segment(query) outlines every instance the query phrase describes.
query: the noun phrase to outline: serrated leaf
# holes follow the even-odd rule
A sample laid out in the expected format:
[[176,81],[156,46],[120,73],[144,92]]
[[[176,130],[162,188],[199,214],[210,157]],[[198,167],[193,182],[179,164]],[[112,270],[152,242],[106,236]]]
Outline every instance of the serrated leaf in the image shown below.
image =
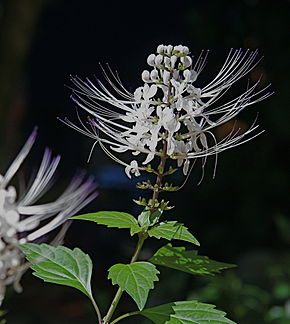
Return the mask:
[[147,300],[149,290],[154,288],[154,281],[158,281],[157,275],[159,272],[154,265],[148,262],[135,262],[131,264],[115,264],[109,269],[109,273],[108,278],[111,279],[113,284],[119,285],[122,290],[127,292],[131,296],[138,306],[139,310],[143,309]]
[[138,313],[149,319],[156,324],[236,324],[236,323],[225,317],[226,313],[222,311],[217,310],[214,305],[209,304],[201,303],[197,301],[180,301],[162,305],[155,307],[149,308],[139,312]]
[[150,208],[146,207],[138,217],[138,222],[142,228],[146,228],[146,229],[150,226],[154,225],[159,219],[163,212],[163,208],[159,208],[152,213]]
[[155,264],[164,266],[192,274],[209,275],[213,275],[221,270],[235,267],[235,265],[220,262],[209,259],[207,256],[200,256],[197,251],[193,250],[186,250],[185,247],[173,247],[170,243],[161,248],[151,257],[149,261]]
[[179,223],[176,221],[167,221],[169,222],[164,222],[160,223],[153,227],[148,231],[149,236],[151,237],[153,236],[159,239],[164,238],[168,240],[176,239],[186,241],[194,244],[199,246],[200,245],[196,238],[192,235],[184,225]]
[[72,250],[63,246],[54,247],[46,244],[41,244],[27,243],[20,246],[21,250],[26,256],[27,260],[32,263],[31,269],[34,270],[33,274],[47,282],[73,287],[81,291],[90,298],[92,297],[91,288],[90,284],[92,271],[92,262],[89,256],[83,252],[78,247]]
[[130,234],[133,235],[137,233],[142,231],[142,229],[138,224],[138,222],[136,218],[132,215],[127,213],[115,211],[99,211],[99,212],[80,215],[74,216],[70,218],[73,219],[78,219],[91,221],[96,222],[96,223],[101,225],[105,225],[110,228],[112,227],[121,228],[126,228],[130,229]]

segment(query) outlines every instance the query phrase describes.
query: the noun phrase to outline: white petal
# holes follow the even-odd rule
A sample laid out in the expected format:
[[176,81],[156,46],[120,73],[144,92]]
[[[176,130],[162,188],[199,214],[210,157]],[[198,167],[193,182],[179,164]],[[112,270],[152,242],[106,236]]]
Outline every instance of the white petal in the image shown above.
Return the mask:
[[130,165],[129,165],[125,167],[125,172],[127,176],[131,179],[131,173],[130,175],[131,167]]
[[110,146],[111,149],[119,153],[122,153],[127,151],[128,149],[129,148],[124,146],[122,147],[123,146],[116,147]]
[[141,75],[142,80],[145,82],[150,82],[150,75],[149,71],[145,70],[144,70]]
[[147,156],[147,157],[143,163],[142,162],[143,165],[147,164],[154,159],[155,154],[153,153],[149,153]]
[[157,87],[154,83],[153,85],[151,85],[149,90],[146,96],[147,99],[152,98],[157,92]]

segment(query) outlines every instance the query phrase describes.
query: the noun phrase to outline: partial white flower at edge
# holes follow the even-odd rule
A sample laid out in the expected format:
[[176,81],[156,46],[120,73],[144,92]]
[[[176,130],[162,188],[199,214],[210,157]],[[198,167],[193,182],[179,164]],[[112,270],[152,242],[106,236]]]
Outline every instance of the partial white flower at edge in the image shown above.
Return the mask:
[[[66,118],[61,121],[81,133],[91,138],[103,148],[106,154],[119,163],[124,164],[128,176],[133,161],[125,162],[123,158],[117,158],[114,152],[123,153],[130,150],[133,156],[140,154],[139,163],[146,164],[155,158],[163,154],[164,143],[167,142],[166,158],[177,161],[178,167],[183,167],[183,172],[186,176],[189,169],[189,164],[197,159],[202,159],[204,165],[207,157],[212,155],[216,156],[221,152],[239,145],[248,141],[261,133],[256,131],[259,126],[254,124],[242,134],[239,129],[234,129],[223,138],[218,140],[215,136],[214,129],[233,119],[246,108],[268,97],[273,93],[267,91],[269,86],[259,89],[260,80],[247,87],[242,93],[229,101],[221,104],[220,100],[230,87],[251,71],[258,64],[257,51],[243,50],[231,50],[217,75],[207,84],[203,86],[198,84],[198,78],[206,63],[207,53],[202,52],[198,58],[194,60],[190,55],[189,50],[187,46],[158,45],[156,54],[149,54],[147,61],[151,70],[143,71],[141,77],[144,84],[136,89],[134,93],[127,91],[121,82],[117,73],[113,73],[110,67],[111,80],[104,70],[106,80],[113,91],[98,79],[95,85],[90,79],[83,80],[78,77],[71,77],[75,86],[72,97],[77,106],[90,116],[88,123],[83,123],[78,114],[81,123],[80,127],[76,125]],[[135,171],[137,162],[133,162]],[[140,174],[135,172],[136,176]]]
[[[0,306],[5,294],[5,286],[17,281],[18,276],[23,270],[24,258],[18,247],[21,244],[38,239],[63,224],[72,216],[94,199],[98,194],[95,192],[96,186],[91,176],[85,181],[83,173],[75,176],[65,190],[55,201],[37,205],[37,201],[50,189],[54,175],[60,160],[60,156],[53,157],[50,150],[46,149],[36,175],[29,187],[23,192],[19,192],[14,186],[9,184],[11,180],[19,169],[22,163],[29,153],[35,141],[37,130],[35,128],[23,147],[4,175],[0,175]],[[59,236],[63,236],[61,232]]]

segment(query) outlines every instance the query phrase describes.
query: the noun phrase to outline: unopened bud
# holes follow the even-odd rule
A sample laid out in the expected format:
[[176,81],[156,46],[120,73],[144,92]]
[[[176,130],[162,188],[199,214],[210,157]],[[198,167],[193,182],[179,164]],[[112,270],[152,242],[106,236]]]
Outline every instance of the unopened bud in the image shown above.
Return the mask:
[[191,78],[191,74],[190,70],[186,69],[188,70],[184,70],[183,73],[184,78],[186,82],[190,82]]
[[184,56],[186,57],[181,57],[181,63],[186,67],[188,67],[192,65],[192,60],[190,56]]
[[163,81],[165,85],[166,83],[166,86],[169,82],[170,78],[170,72],[165,70],[163,74]]
[[181,45],[176,46],[174,47],[174,51],[181,52],[182,52],[183,48],[183,46]]
[[173,47],[172,45],[168,45],[167,48],[167,54],[169,54],[170,55],[172,51]]
[[150,76],[153,81],[158,81],[159,80],[159,76],[158,71],[154,69],[154,70],[151,71]]
[[183,49],[182,50],[183,54],[186,54],[186,56],[189,52],[189,48],[187,46],[183,46]]
[[163,56],[159,54],[159,56],[158,54],[155,58],[155,64],[156,66],[160,66],[161,65],[163,60]]
[[174,70],[173,73],[173,78],[176,80],[178,80],[179,76],[179,71],[178,70]]
[[159,54],[163,52],[164,48],[164,47],[163,43],[161,46],[160,44],[157,48],[157,53],[159,53]]
[[150,75],[149,71],[145,70],[143,71],[141,76],[143,81],[146,82],[150,82],[151,80],[150,79]]
[[164,59],[164,63],[165,67],[169,69],[171,66],[171,62],[169,57],[165,57]]
[[170,59],[171,61],[171,66],[173,69],[177,60],[177,56],[173,55],[173,57],[172,55]]
[[148,65],[153,66],[155,66],[155,55],[154,54],[150,54],[147,59],[147,61]]

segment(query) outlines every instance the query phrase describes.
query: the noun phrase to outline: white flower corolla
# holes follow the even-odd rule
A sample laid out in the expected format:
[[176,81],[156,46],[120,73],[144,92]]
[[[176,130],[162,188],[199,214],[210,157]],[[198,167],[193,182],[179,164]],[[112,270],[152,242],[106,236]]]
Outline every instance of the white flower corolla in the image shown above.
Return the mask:
[[[178,166],[183,166],[183,173],[187,174],[190,162],[198,158],[204,159],[208,156],[217,154],[223,151],[241,144],[258,135],[255,131],[258,126],[253,125],[241,135],[240,130],[233,130],[223,139],[217,140],[214,133],[214,129],[236,117],[243,109],[272,95],[267,91],[268,86],[262,89],[258,88],[260,80],[255,83],[235,98],[223,104],[217,103],[234,83],[251,71],[257,64],[257,51],[231,50],[224,64],[213,80],[204,86],[198,84],[198,78],[206,63],[207,54],[202,53],[194,63],[187,46],[158,45],[156,54],[150,54],[147,59],[150,70],[145,70],[141,73],[144,85],[140,87],[132,94],[125,89],[118,76],[110,70],[114,83],[105,72],[106,79],[116,94],[97,79],[97,86],[88,79],[84,81],[77,77],[71,78],[75,86],[72,97],[76,104],[90,115],[89,126],[82,123],[83,128],[77,126],[66,118],[62,121],[71,127],[92,138],[114,159],[131,170],[132,165],[116,157],[112,152],[122,152],[131,151],[133,155],[143,153],[144,159],[140,158],[140,165],[148,163],[157,156],[177,160]],[[120,100],[116,95],[122,96]]]
[[19,191],[10,183],[15,174],[19,169],[22,163],[29,153],[35,141],[36,135],[36,128],[32,133],[19,153],[4,175],[0,175],[0,292],[0,299],[3,298],[3,293],[6,285],[11,284],[18,272],[19,266],[24,262],[22,254],[18,248],[21,244],[35,240],[50,232],[63,224],[71,216],[93,200],[96,196],[95,190],[96,186],[92,178],[84,179],[84,174],[80,174],[74,177],[71,182],[61,195],[54,201],[41,204],[36,202],[51,188],[53,178],[60,160],[60,156],[53,157],[50,150],[46,149],[39,168],[34,178],[27,187],[23,183]]
[[136,160],[132,160],[134,161],[131,161],[130,165],[126,166],[125,171],[125,172],[129,178],[131,178],[131,174],[129,173],[135,174],[133,175],[139,176],[140,174],[138,167],[138,164]]

